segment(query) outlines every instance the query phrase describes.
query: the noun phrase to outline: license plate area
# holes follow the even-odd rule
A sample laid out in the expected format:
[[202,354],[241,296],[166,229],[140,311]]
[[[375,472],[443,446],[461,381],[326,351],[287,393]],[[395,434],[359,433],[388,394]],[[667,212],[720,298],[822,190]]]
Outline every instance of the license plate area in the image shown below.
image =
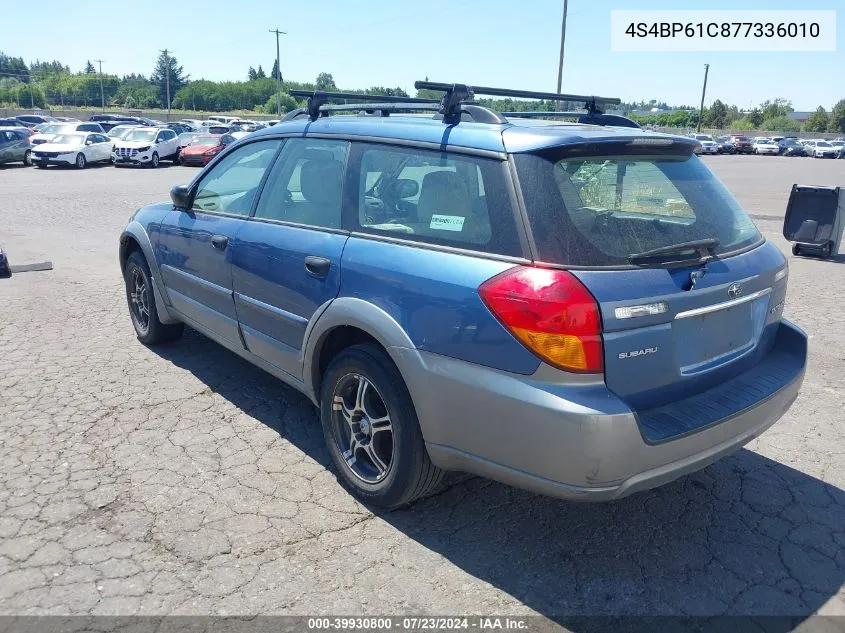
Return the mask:
[[756,340],[754,310],[753,302],[748,302],[728,308],[677,320],[673,325],[677,363],[682,375],[691,375],[714,368],[732,360],[753,348]]

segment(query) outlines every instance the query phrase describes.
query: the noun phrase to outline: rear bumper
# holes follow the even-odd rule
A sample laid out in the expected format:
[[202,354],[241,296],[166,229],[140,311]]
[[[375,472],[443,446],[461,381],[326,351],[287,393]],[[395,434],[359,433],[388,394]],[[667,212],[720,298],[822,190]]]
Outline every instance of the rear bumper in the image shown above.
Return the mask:
[[645,441],[635,414],[602,383],[577,378],[560,385],[560,372],[544,366],[532,377],[509,374],[416,350],[392,348],[412,395],[432,461],[441,468],[471,472],[543,494],[582,501],[607,501],[655,487],[702,468],[734,451],[764,432],[785,413],[797,396],[803,381],[806,358],[806,337],[801,330],[785,322],[780,327],[796,347],[794,378],[768,396],[705,428],[656,445]]

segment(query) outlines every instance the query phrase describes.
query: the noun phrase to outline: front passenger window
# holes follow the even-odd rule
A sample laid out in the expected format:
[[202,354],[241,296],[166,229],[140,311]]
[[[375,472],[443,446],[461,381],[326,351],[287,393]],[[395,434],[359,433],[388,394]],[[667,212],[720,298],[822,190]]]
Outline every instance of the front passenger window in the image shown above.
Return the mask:
[[278,138],[246,144],[240,147],[222,159],[200,181],[194,197],[193,210],[245,215],[249,215],[259,185],[281,142]]
[[344,172],[349,143],[345,141],[322,139],[288,139],[269,176],[256,210],[255,217],[326,228],[341,229],[341,215]]

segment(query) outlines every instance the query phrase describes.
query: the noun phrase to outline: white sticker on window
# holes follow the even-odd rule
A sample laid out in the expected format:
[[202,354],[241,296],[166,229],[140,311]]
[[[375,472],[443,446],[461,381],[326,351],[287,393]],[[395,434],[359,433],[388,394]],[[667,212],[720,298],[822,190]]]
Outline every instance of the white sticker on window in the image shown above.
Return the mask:
[[431,216],[430,229],[460,232],[464,226],[465,217],[461,216],[439,215],[436,214]]

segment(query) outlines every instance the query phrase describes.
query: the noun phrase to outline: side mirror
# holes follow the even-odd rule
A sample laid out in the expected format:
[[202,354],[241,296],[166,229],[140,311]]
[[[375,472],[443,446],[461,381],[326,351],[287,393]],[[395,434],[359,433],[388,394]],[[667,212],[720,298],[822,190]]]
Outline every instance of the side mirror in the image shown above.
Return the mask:
[[417,181],[410,179],[397,179],[393,184],[391,189],[394,196],[399,199],[403,199],[410,198],[418,194],[420,190],[419,184]]
[[175,208],[185,210],[189,210],[191,205],[190,194],[190,188],[186,185],[175,185],[170,192],[171,199]]

